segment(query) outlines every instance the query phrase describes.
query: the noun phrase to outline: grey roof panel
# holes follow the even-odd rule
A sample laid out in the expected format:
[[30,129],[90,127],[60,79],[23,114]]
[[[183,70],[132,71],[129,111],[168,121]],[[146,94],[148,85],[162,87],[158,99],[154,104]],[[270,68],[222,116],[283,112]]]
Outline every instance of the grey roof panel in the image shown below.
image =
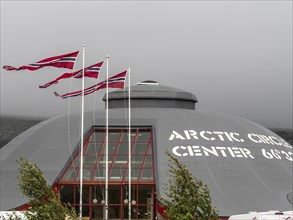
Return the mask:
[[[165,154],[167,149],[170,153],[175,146],[195,146],[194,152],[202,156],[182,156],[178,157],[190,170],[194,176],[203,180],[209,187],[214,204],[219,211],[221,216],[227,216],[238,213],[251,211],[288,210],[292,207],[286,198],[287,193],[292,192],[292,161],[288,160],[283,152],[292,152],[292,145],[281,146],[265,143],[256,143],[249,138],[248,134],[271,136],[280,140],[281,138],[266,128],[242,118],[210,112],[203,112],[173,108],[168,109],[156,108],[137,108],[132,110],[132,126],[153,126],[154,134],[155,157],[158,158],[155,165],[157,169],[156,178],[157,192],[164,194],[162,185],[167,180],[168,160]],[[79,143],[80,137],[79,122],[79,115],[70,115],[57,118],[44,122],[18,136],[1,150],[1,211],[22,205],[25,201],[22,197],[18,190],[13,190],[17,181],[17,164],[13,161],[21,156],[29,156],[29,159],[40,167],[50,184],[54,182],[69,159],[71,154]],[[109,114],[109,126],[127,126],[127,109],[110,109]],[[105,126],[104,109],[95,113],[87,113],[85,119],[85,131],[89,130],[92,125]],[[204,133],[208,137],[215,137],[215,140],[208,140],[201,137],[199,132],[209,132],[233,132],[236,139],[242,139],[243,141],[230,140],[223,133],[222,141],[219,135]],[[202,147],[210,149],[214,147],[225,147],[226,157],[218,150],[219,156],[212,155],[206,156]],[[269,159],[263,155],[262,148],[267,152],[278,150],[282,159],[275,158]],[[186,136],[185,131],[197,131],[197,139]],[[244,157],[239,148],[248,150],[253,157]],[[181,135],[184,139],[177,138],[171,139],[171,135],[174,131]],[[232,157],[227,148],[234,150],[236,156]],[[69,132],[67,126],[69,120]],[[2,157],[2,150],[5,156]],[[50,162],[54,159],[54,163]]]

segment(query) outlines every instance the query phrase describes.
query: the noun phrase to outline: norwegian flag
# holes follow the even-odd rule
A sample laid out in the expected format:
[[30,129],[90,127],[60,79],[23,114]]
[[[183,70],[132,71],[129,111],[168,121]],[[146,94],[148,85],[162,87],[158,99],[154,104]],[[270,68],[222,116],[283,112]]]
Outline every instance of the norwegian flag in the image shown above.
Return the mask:
[[79,51],[75,51],[77,52],[74,52],[62,55],[52,57],[44,59],[35,63],[22,66],[21,66],[17,68],[10,66],[6,65],[2,68],[8,71],[12,71],[26,70],[34,71],[44,67],[49,66],[60,68],[64,68],[73,69],[75,62],[79,53]]
[[[73,77],[74,78],[82,78],[82,69],[79,70],[71,73],[65,73],[59,77],[52,81],[45,84],[41,86],[38,87],[40,88],[46,88],[54,84],[57,84],[60,80]],[[94,78],[98,78],[98,76],[100,72],[102,66],[104,62],[104,61],[97,63],[85,68],[84,71],[84,76],[87,77]]]
[[[63,99],[71,97],[79,96],[83,95],[85,96],[95,92],[101,89],[103,89],[107,87],[107,80],[105,80],[93,86],[84,89],[84,92],[81,90],[61,95],[56,92],[54,92],[54,95]],[[127,74],[127,70],[109,78],[108,81],[108,88],[119,88],[124,89],[125,85],[126,78]]]

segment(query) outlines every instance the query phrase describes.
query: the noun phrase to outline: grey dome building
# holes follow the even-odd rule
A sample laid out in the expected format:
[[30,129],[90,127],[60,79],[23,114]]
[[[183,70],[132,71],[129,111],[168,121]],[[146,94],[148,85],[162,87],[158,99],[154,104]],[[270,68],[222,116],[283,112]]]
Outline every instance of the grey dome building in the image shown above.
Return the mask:
[[[213,112],[202,112],[195,110],[196,96],[188,92],[159,84],[153,81],[146,81],[131,87],[131,143],[132,147],[131,174],[133,219],[151,219],[162,218],[162,204],[155,198],[155,193],[164,194],[163,185],[167,180],[168,161],[165,152],[169,151],[187,166],[194,176],[203,180],[209,187],[214,207],[219,210],[219,215],[223,220],[232,215],[252,211],[285,210],[292,210],[292,205],[287,197],[292,194],[292,176],[293,155],[292,146],[273,132],[257,124],[242,118]],[[45,177],[50,184],[60,190],[62,201],[71,203],[79,211],[79,179],[80,115],[73,114],[53,118],[40,123],[21,134],[1,149],[1,210],[21,209],[28,202],[17,188],[18,165],[15,161],[23,157],[38,165],[44,173]],[[127,210],[128,174],[128,88],[124,90],[109,93],[109,219],[121,219],[128,218]],[[83,211],[85,216],[89,219],[103,219],[105,179],[105,110],[99,110],[94,112],[87,112],[85,116],[84,172]]]

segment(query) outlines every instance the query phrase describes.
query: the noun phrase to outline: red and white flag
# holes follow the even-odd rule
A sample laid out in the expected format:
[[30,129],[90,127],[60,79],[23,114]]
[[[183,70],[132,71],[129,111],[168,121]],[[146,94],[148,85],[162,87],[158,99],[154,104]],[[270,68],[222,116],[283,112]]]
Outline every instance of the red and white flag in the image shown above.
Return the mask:
[[[82,69],[79,70],[71,73],[65,73],[59,77],[52,81],[45,84],[41,86],[38,87],[40,88],[46,88],[54,84],[57,84],[60,80],[73,77],[74,78],[82,78]],[[100,72],[102,66],[104,62],[104,61],[97,63],[85,68],[84,71],[84,76],[87,77],[94,78],[98,78],[98,76]]]
[[[107,87],[107,80],[105,80],[101,82],[88,88],[84,89],[84,92],[81,90],[61,95],[56,92],[54,92],[55,96],[63,99],[71,97],[79,96],[83,95],[85,96],[95,92],[101,89],[103,89]],[[125,85],[126,78],[127,74],[127,70],[109,78],[108,81],[108,88],[119,88],[124,89]]]
[[2,68],[8,71],[12,71],[26,70],[34,71],[44,67],[50,66],[60,68],[64,68],[73,69],[75,62],[79,53],[79,51],[75,51],[77,52],[74,52],[62,55],[51,57],[44,59],[35,63],[22,66],[18,67],[18,68],[6,65]]

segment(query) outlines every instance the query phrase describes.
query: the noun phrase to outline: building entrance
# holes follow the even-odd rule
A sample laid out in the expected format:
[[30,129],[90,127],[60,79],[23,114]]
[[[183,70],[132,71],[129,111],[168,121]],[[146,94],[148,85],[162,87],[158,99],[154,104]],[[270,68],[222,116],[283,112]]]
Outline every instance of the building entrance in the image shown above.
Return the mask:
[[[131,194],[132,200],[130,201],[131,205],[131,219],[155,219],[155,212],[154,185],[132,185],[131,190]],[[83,218],[93,220],[103,220],[105,212],[105,205],[104,186],[96,185],[89,186],[84,186],[83,191]],[[121,185],[121,186],[110,185],[108,189],[109,198],[108,199],[109,204],[108,207],[108,220],[116,220],[129,219],[128,185],[126,186]],[[79,212],[79,185],[60,185],[61,201],[66,204],[70,204]]]
[[[156,212],[155,209],[155,197],[154,160],[152,134],[152,129],[148,127],[131,128],[131,189],[129,189],[129,159],[128,152],[129,148],[128,137],[129,133],[127,128],[109,128],[109,150],[106,154],[105,147],[105,129],[93,127],[86,139],[84,147],[84,154],[82,205],[83,216],[85,220],[100,220],[104,219],[105,207],[105,165],[107,162],[109,166],[108,175],[109,182],[108,189],[108,220],[118,220],[129,219],[129,202],[131,205],[131,219],[155,219]],[[60,190],[62,203],[71,204],[79,214],[80,193],[79,188],[79,176],[81,171],[79,166],[80,162],[79,151],[68,164],[58,183]],[[129,197],[128,194],[131,190],[131,201],[128,201]]]

